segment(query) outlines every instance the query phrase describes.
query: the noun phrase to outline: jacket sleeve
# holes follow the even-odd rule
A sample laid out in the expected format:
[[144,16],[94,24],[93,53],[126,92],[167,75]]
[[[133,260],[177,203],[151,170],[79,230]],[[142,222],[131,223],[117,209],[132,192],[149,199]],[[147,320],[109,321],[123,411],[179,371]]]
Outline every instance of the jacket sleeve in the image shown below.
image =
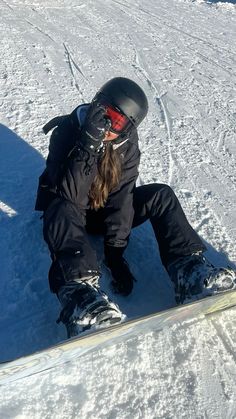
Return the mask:
[[89,191],[91,187],[92,183],[97,172],[97,167],[98,153],[90,152],[77,145],[72,152],[68,159],[60,185],[59,189],[59,193],[61,197],[72,202],[79,208],[83,210],[88,209],[89,205]]
[[[46,162],[46,167],[39,179],[39,183],[38,187],[36,200],[35,209],[39,211],[45,211],[51,202],[57,195],[57,188],[65,159],[69,152],[74,146],[74,141],[72,127],[68,116],[64,116],[60,118],[64,121],[58,125],[53,131],[50,138],[49,147],[49,153]],[[49,127],[53,120],[48,123]]]
[[46,162],[46,169],[49,186],[53,188],[57,185],[59,177],[60,171],[62,170],[65,158],[68,154],[70,150],[72,150],[75,144],[74,134],[69,116],[66,118],[64,118],[63,122],[53,130],[50,138],[49,149],[49,153]]
[[96,150],[85,149],[80,140],[80,135],[78,130],[78,126],[75,127],[70,115],[53,131],[50,139],[49,152],[46,164],[46,168],[40,179],[35,208],[38,210],[46,210],[52,199],[57,196],[72,202],[81,209],[87,209],[88,205],[88,193],[97,170],[97,161],[99,154]]
[[137,144],[133,145],[125,157],[123,166],[121,182],[117,188],[109,195],[105,210],[105,246],[120,247],[126,248],[128,239],[131,229],[134,215],[133,202],[133,193],[138,175],[138,167],[140,159],[140,152]]

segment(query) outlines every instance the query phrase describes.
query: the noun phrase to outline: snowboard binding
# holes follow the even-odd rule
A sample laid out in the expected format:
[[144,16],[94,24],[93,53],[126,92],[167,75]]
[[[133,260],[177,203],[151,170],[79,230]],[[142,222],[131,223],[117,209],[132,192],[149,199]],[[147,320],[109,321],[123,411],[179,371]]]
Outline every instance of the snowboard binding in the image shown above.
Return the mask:
[[68,338],[81,334],[82,332],[96,330],[116,323],[120,323],[125,317],[121,312],[119,308],[115,303],[111,302],[106,294],[100,291],[97,285],[92,284],[91,282],[85,281],[76,282],[72,281],[59,289],[58,297],[63,307],[57,322],[58,323],[62,322],[66,326]]
[[171,279],[173,281],[175,289],[175,298],[177,304],[182,304],[219,293],[236,289],[236,273],[231,267],[216,267],[209,262],[203,254],[201,252],[179,258],[167,268]]

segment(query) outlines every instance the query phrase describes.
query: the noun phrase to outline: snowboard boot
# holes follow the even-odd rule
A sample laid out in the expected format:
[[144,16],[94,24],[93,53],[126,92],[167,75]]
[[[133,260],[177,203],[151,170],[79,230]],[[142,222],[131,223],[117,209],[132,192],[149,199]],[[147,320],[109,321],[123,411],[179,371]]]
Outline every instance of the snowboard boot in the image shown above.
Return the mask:
[[167,268],[169,275],[174,284],[175,290],[175,296],[177,304],[181,304],[212,295],[230,290],[236,289],[236,273],[232,268],[216,267],[211,264],[201,252],[179,258],[174,262],[170,264]]
[[62,306],[62,310],[57,323],[61,322],[66,326],[68,338],[75,336],[85,331],[91,330],[96,330],[116,323],[120,323],[125,317],[121,312],[117,305],[109,300],[108,296],[99,289],[98,284],[98,276],[87,278],[81,278],[77,281],[73,281],[69,282],[60,288],[58,294],[58,298]]

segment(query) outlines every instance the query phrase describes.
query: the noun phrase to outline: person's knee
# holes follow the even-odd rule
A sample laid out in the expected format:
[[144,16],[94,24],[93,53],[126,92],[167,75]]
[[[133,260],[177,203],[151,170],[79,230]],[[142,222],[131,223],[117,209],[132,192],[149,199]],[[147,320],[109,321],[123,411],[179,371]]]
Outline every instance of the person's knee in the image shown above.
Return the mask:
[[168,196],[172,196],[174,193],[173,189],[168,185],[166,184],[160,184],[158,190],[159,188],[160,193],[167,197]]
[[43,232],[44,238],[48,245],[51,251],[56,252],[62,251],[71,246],[71,244],[78,240],[83,241],[83,237],[86,235],[84,214],[80,210],[76,209],[72,202],[62,200],[55,200],[55,202],[51,204],[47,210],[44,215],[44,221]]
[[85,216],[82,211],[75,206],[72,202],[61,199],[55,199],[44,213],[44,228],[50,228],[51,225],[53,225],[58,222],[65,222],[68,220],[70,221],[74,219],[77,220],[77,223],[83,225],[85,224]]
[[156,199],[160,200],[164,202],[171,202],[174,198],[175,200],[175,194],[173,190],[169,185],[165,184],[156,184],[155,187],[155,195]]
[[171,209],[175,208],[176,203],[177,199],[175,194],[173,190],[169,185],[165,184],[154,184],[153,187],[153,199],[152,203],[151,212],[154,216],[157,214],[160,216],[167,211],[171,210]]

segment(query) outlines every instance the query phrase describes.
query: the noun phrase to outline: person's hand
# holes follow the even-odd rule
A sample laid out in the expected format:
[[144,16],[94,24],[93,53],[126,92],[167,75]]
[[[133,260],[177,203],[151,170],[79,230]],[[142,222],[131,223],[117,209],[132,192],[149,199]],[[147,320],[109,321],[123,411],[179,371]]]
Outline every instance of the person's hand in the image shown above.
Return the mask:
[[112,281],[112,285],[115,292],[120,294],[124,296],[128,296],[132,292],[133,286],[135,279],[130,271],[128,264],[122,256],[123,250],[122,248],[108,247],[105,250],[106,259],[106,263],[111,272],[113,280]]
[[102,145],[102,141],[104,140],[106,131],[108,131],[110,127],[110,120],[105,115],[106,111],[105,107],[104,107],[99,104],[95,102],[91,104],[86,117],[85,122],[81,130],[80,142],[83,144],[84,148],[89,149],[92,151],[96,151],[100,149]]
[[129,269],[129,267],[127,263],[123,257],[121,260],[117,261],[117,263],[111,267],[110,268],[113,279],[112,284],[114,291],[115,292],[124,296],[128,296],[132,291],[133,288],[134,278],[132,274]]

